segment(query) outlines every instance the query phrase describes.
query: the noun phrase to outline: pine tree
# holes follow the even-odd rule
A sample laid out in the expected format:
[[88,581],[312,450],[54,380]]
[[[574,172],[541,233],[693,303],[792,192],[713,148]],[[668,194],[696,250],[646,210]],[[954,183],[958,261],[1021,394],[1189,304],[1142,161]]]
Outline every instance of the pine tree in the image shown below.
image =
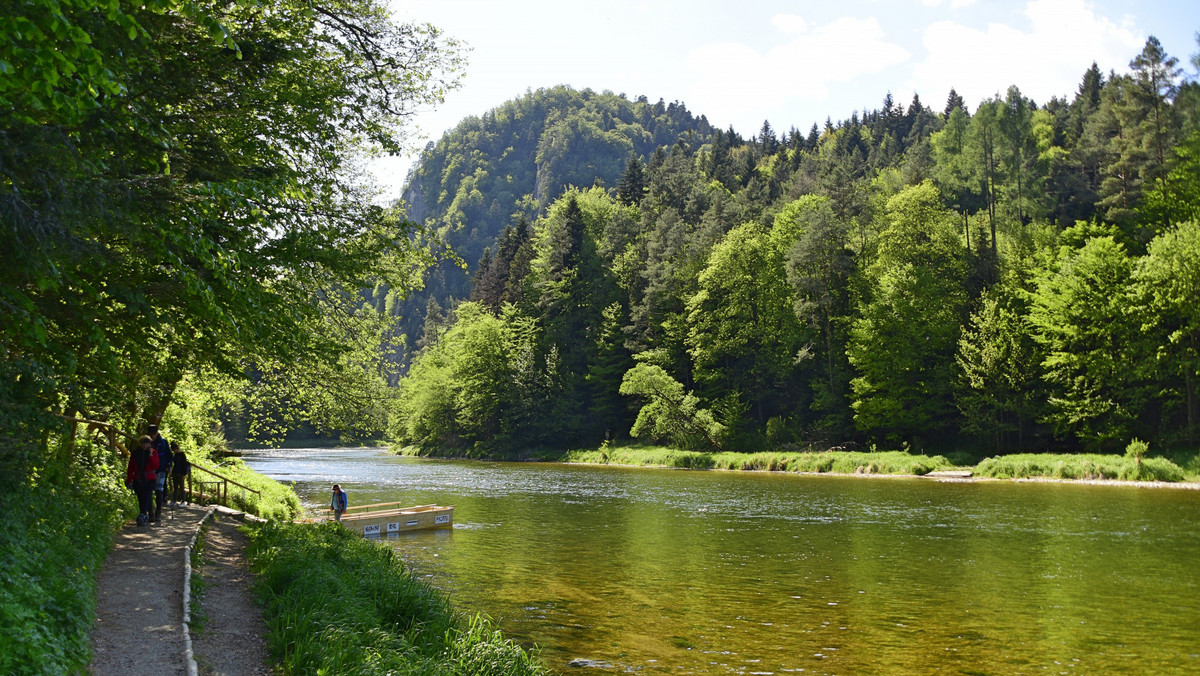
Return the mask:
[[1178,90],[1176,81],[1182,71],[1177,65],[1179,60],[1166,54],[1157,38],[1150,36],[1147,41],[1142,52],[1130,62],[1134,78],[1133,97],[1141,109],[1145,111],[1145,116],[1139,127],[1144,144],[1150,150],[1150,161],[1143,173],[1143,181],[1147,183],[1154,182],[1161,188],[1168,169],[1167,163],[1169,150],[1176,142],[1177,128],[1171,103]]
[[632,206],[640,203],[645,194],[646,188],[646,180],[641,161],[636,155],[631,155],[624,172],[618,184],[617,191],[618,198],[622,203]]
[[965,113],[969,113],[962,97],[958,94],[954,88],[951,87],[943,113],[943,116],[948,119],[955,109],[960,109]]

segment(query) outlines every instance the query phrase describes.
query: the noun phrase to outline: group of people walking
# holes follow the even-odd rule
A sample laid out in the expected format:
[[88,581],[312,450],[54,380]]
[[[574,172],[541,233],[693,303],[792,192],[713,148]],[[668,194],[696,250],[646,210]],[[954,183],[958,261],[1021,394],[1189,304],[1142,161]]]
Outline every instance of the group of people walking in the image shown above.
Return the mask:
[[138,447],[131,452],[126,475],[126,487],[132,489],[137,497],[139,506],[138,527],[161,521],[163,505],[169,502],[171,506],[188,503],[184,498],[185,484],[191,468],[185,452],[181,451],[177,442],[169,442],[159,434],[158,426],[153,424],[148,427],[147,434],[140,437]]

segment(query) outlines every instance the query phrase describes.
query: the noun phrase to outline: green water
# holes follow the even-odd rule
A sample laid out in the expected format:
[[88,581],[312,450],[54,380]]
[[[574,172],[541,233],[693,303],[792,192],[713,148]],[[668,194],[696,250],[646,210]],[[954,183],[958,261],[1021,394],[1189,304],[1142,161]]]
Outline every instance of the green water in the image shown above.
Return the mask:
[[395,500],[456,506],[453,530],[411,533],[389,542],[415,572],[451,594],[458,608],[484,611],[521,643],[539,645],[544,663],[566,673],[803,674],[1193,674],[1200,670],[1200,492],[1122,487],[995,483],[941,483],[931,480],[791,476],[530,464],[429,461],[392,457],[376,450],[288,450],[252,452],[245,460],[256,470],[289,482],[313,505],[327,502],[331,482],[341,482],[355,504]]

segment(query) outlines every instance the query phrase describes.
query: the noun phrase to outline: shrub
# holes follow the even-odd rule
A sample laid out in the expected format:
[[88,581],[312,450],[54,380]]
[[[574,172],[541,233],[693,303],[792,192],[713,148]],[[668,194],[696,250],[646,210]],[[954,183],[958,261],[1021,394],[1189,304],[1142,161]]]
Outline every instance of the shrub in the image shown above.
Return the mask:
[[97,571],[105,559],[116,528],[136,511],[130,493],[117,481],[123,470],[107,451],[77,449],[74,456],[52,446],[46,462],[22,477],[9,477],[13,487],[0,493],[0,560],[0,674],[62,674],[82,671],[89,661],[89,640],[96,613]]

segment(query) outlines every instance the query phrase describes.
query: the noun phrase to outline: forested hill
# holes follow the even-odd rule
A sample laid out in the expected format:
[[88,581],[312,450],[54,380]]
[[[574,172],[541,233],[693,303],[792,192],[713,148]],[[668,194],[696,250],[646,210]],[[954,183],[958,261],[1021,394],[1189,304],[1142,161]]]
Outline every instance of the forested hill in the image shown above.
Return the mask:
[[[915,95],[906,106],[885,93],[880,109],[781,135],[766,124],[751,138],[708,128],[685,112],[609,96],[558,90],[529,96],[479,120],[469,120],[430,151],[413,177],[410,201],[473,266],[469,302],[433,312],[393,411],[390,434],[402,443],[502,450],[538,444],[592,443],[630,433],[687,447],[750,450],[788,443],[910,443],[917,447],[1046,448],[1121,448],[1135,436],[1157,445],[1194,444],[1200,431],[1200,225],[1200,88],[1152,37],[1123,74],[1087,69],[1072,95],[1035,103],[1016,86],[969,106],[952,90],[943,102],[930,107]],[[545,110],[545,122],[516,126],[517,112]],[[581,101],[576,107],[554,108],[539,97]]]
[[[473,271],[485,248],[492,246],[504,227],[515,223],[521,215],[531,221],[567,187],[615,186],[631,157],[647,157],[660,147],[668,147],[684,138],[690,147],[698,147],[709,140],[715,131],[703,116],[695,118],[682,103],[650,103],[644,95],[632,101],[621,95],[558,87],[528,92],[479,117],[469,117],[435,143],[431,142],[407,178],[403,195],[409,220],[428,225]],[[466,299],[470,290],[468,273],[447,261],[431,272],[425,289],[412,295],[395,312],[404,318],[404,328],[411,341],[419,338],[429,297],[444,308],[449,298]]]

